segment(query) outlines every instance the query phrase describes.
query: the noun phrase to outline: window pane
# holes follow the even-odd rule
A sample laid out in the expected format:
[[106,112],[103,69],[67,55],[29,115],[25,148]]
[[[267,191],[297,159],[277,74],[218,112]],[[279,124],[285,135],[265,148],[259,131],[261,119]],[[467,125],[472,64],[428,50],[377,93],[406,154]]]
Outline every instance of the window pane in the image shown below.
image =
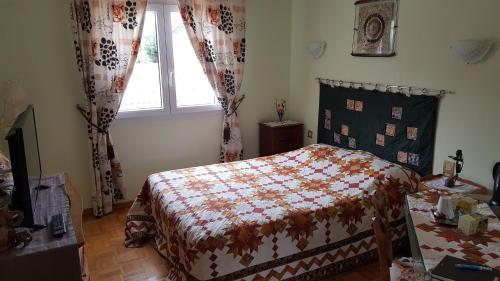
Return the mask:
[[214,92],[195,54],[194,50],[186,32],[179,12],[171,12],[172,41],[173,47],[175,74],[176,97],[177,107],[201,106],[206,105],[214,105],[218,104],[215,98]]
[[157,19],[155,11],[147,11],[146,14],[140,48],[137,60],[123,98],[120,109],[121,112],[154,109],[159,109],[163,108],[161,85],[161,80],[159,66],[158,40],[157,35]]

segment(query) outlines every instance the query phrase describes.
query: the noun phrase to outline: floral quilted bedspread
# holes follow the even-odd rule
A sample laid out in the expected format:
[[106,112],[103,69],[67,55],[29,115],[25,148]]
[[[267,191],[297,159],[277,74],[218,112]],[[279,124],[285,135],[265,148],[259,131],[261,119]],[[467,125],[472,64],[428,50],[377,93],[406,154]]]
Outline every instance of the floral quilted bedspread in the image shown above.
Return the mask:
[[288,279],[323,268],[372,250],[376,247],[371,230],[371,219],[374,209],[369,197],[376,189],[382,190],[388,199],[388,215],[393,223],[403,218],[402,206],[404,195],[417,186],[418,176],[413,172],[366,152],[344,149],[322,144],[315,144],[287,153],[241,161],[162,172],[149,176],[128,214],[126,225],[126,247],[137,247],[151,240],[157,250],[172,263],[177,274],[191,280]]

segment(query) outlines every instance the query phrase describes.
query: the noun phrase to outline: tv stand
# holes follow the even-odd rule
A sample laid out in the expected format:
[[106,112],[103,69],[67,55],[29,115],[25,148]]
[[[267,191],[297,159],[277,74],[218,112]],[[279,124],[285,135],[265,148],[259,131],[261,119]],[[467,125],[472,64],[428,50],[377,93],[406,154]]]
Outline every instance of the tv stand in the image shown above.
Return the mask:
[[53,238],[50,228],[46,227],[32,232],[33,240],[25,248],[14,248],[0,254],[0,280],[14,280],[18,281],[39,280],[62,281],[76,281],[89,280],[83,247],[84,243],[82,225],[82,201],[66,174],[61,173],[56,175],[42,178],[42,182],[51,188],[46,191],[40,192],[37,204],[38,209],[35,215],[35,222],[42,224],[49,224],[51,216],[56,213],[63,213],[67,223],[67,231],[61,239]]

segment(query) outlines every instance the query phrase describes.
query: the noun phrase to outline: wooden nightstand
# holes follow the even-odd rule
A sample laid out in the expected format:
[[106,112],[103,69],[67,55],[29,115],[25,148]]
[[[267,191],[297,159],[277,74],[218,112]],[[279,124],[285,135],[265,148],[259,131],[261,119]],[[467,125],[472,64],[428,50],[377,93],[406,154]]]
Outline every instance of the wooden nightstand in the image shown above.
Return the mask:
[[286,152],[300,148],[303,146],[303,124],[299,122],[287,120],[282,122],[273,122],[259,123],[259,134],[260,156],[266,156]]

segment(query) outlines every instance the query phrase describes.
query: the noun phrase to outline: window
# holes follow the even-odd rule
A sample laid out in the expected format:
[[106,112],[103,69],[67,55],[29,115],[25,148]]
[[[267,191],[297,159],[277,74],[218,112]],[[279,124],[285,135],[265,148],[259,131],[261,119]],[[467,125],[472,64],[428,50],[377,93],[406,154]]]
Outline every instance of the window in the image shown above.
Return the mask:
[[148,4],[138,57],[122,101],[118,117],[146,116],[217,110],[221,109],[214,92],[196,56],[183,24],[177,5],[169,4]]

